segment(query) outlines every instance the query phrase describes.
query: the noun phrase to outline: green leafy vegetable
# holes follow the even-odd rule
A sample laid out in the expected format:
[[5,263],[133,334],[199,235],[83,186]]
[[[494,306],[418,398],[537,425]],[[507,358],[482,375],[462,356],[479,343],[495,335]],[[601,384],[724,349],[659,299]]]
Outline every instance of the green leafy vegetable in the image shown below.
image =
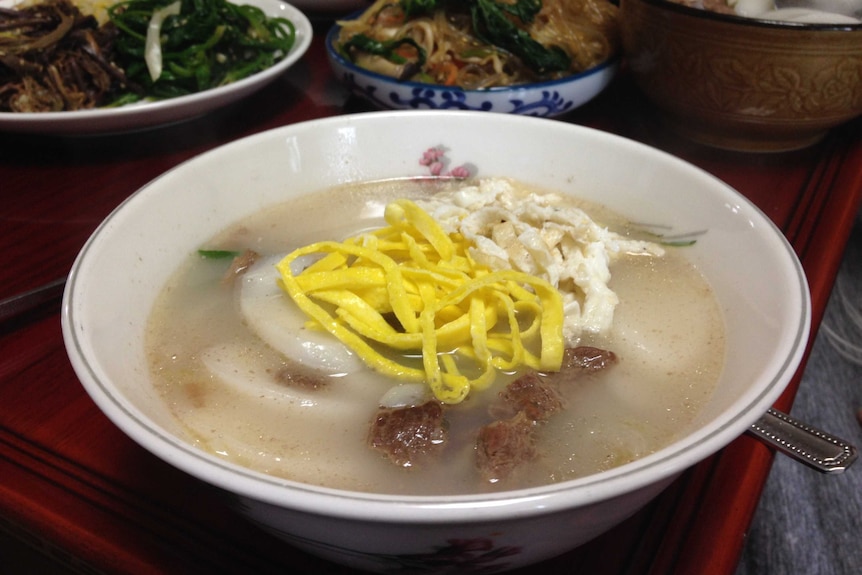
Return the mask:
[[400,4],[407,18],[417,15],[433,12],[442,2],[439,0],[401,0]]
[[352,60],[351,52],[350,48],[355,48],[363,52],[384,57],[388,60],[396,64],[403,64],[409,61],[407,58],[398,52],[398,48],[404,45],[412,46],[417,52],[416,62],[418,66],[422,66],[425,62],[426,58],[426,51],[411,38],[404,38],[387,41],[381,41],[375,40],[363,34],[356,34],[342,45],[342,50],[345,55]]
[[543,0],[518,0],[512,4],[493,0],[401,0],[400,5],[407,18],[431,12],[439,8],[444,8],[446,4],[459,5],[469,8],[475,34],[483,41],[508,51],[520,57],[529,68],[540,74],[569,70],[571,63],[569,56],[558,46],[547,47],[533,39],[527,31],[518,27],[515,21],[519,20],[525,25],[530,24],[541,9]]
[[170,98],[229,84],[270,67],[287,54],[294,44],[296,31],[293,23],[284,18],[269,18],[261,9],[249,5],[239,6],[223,0],[182,0],[179,15],[169,15],[161,22],[158,49],[161,54],[161,72],[155,80],[151,78],[145,57],[147,50],[146,36],[153,14],[171,4],[171,0],[128,0],[110,7],[109,14],[111,21],[121,32],[116,44],[117,60],[124,70],[129,81],[139,87],[144,97]]
[[526,24],[530,23],[541,8],[541,0],[519,0],[514,4],[506,4],[492,0],[470,0],[470,6],[475,34],[486,42],[506,49],[520,57],[534,72],[543,73],[568,70],[571,63],[569,56],[560,48],[556,46],[545,47],[531,37],[527,31],[517,27],[507,15],[508,14],[516,17]]
[[221,250],[199,249],[198,253],[202,258],[207,259],[222,259],[233,258],[239,255],[241,252],[226,250]]

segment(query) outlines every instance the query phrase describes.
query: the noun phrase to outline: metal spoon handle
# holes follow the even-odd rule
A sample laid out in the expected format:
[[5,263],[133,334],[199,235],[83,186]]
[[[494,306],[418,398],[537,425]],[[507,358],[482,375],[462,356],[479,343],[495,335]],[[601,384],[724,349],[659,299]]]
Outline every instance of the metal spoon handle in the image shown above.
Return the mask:
[[780,451],[819,471],[826,473],[841,473],[850,466],[859,454],[854,446],[841,439],[799,421],[780,411],[771,408],[748,430],[751,434]]
[[0,300],[0,323],[14,318],[51,301],[59,301],[62,297],[66,281],[65,276],[28,291]]

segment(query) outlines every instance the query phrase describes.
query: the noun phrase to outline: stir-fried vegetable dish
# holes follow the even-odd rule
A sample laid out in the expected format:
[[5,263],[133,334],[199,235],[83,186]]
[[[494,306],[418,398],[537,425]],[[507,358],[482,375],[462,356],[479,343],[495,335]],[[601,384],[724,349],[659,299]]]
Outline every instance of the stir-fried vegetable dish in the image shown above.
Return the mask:
[[213,88],[234,82],[270,67],[286,55],[295,42],[295,27],[288,19],[267,17],[258,7],[234,4],[225,0],[129,0],[110,7],[108,21],[101,24],[91,15],[85,15],[70,0],[47,0],[16,10],[0,9],[0,112],[30,112],[65,111],[123,104],[146,98],[157,99],[170,98]]
[[238,5],[222,0],[178,0],[169,4],[162,0],[130,0],[116,5],[109,10],[111,22],[121,31],[116,46],[116,57],[130,81],[142,87],[146,95],[163,99],[204,90],[231,83],[270,67],[287,54],[294,42],[295,30],[292,23],[283,18],[268,18],[261,9],[248,5]]
[[618,50],[617,8],[607,0],[378,0],[357,19],[340,22],[342,27],[337,47],[344,56],[361,67],[399,79],[477,89],[555,79],[586,70],[609,59]]
[[126,85],[123,73],[113,62],[112,49],[117,29],[100,26],[94,17],[84,15],[67,0],[50,0],[45,3],[17,10],[0,9],[0,112],[34,112],[83,109],[103,105]]

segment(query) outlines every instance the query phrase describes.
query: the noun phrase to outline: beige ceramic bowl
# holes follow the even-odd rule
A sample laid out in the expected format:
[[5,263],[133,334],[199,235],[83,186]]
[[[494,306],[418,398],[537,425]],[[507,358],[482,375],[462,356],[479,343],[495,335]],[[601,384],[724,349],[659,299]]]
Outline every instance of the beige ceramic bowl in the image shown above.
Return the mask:
[[675,4],[665,0],[621,0],[622,41],[628,65],[639,88],[659,109],[670,127],[677,132],[692,139],[715,147],[749,151],[779,151],[804,148],[822,139],[829,129],[862,114],[862,24],[801,24],[759,20],[719,14]]

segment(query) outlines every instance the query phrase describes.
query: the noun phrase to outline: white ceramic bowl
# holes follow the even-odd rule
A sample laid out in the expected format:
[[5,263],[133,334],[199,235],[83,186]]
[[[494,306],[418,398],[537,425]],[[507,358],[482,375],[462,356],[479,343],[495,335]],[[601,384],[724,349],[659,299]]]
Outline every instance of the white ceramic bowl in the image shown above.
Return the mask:
[[506,113],[546,117],[555,117],[576,109],[599,95],[610,83],[618,70],[618,59],[614,58],[586,71],[558,80],[506,87],[491,88],[482,90],[466,90],[461,88],[400,80],[361,68],[339,54],[334,45],[342,28],[335,24],[328,33],[325,42],[328,57],[335,76],[353,93],[381,109],[400,109],[463,110]]
[[[287,126],[228,144],[176,167],[131,196],[101,224],[80,253],[68,279],[62,315],[63,332],[71,363],[90,396],[120,429],[165,461],[236,496],[230,498],[247,517],[301,548],[338,562],[373,570],[392,569],[404,554],[442,560],[433,554],[453,540],[486,542],[490,551],[509,550],[494,566],[512,568],[557,555],[596,536],[631,515],[685,470],[740,436],[776,400],[796,370],[809,335],[810,311],[806,278],[791,247],[769,219],[737,192],[708,174],[670,155],[625,139],[570,124],[520,116],[451,111],[390,111],[337,117]],[[708,278],[724,310],[727,328],[727,361],[716,391],[683,438],[654,454],[612,470],[555,485],[494,494],[451,497],[407,497],[348,492],[300,484],[238,467],[194,448],[151,386],[143,343],[145,323],[157,293],[186,256],[228,224],[292,196],[347,182],[423,174],[417,160],[427,148],[443,144],[453,162],[474,164],[480,175],[509,176],[600,202],[636,221],[662,222],[680,231],[707,230],[689,250],[691,258]]]

